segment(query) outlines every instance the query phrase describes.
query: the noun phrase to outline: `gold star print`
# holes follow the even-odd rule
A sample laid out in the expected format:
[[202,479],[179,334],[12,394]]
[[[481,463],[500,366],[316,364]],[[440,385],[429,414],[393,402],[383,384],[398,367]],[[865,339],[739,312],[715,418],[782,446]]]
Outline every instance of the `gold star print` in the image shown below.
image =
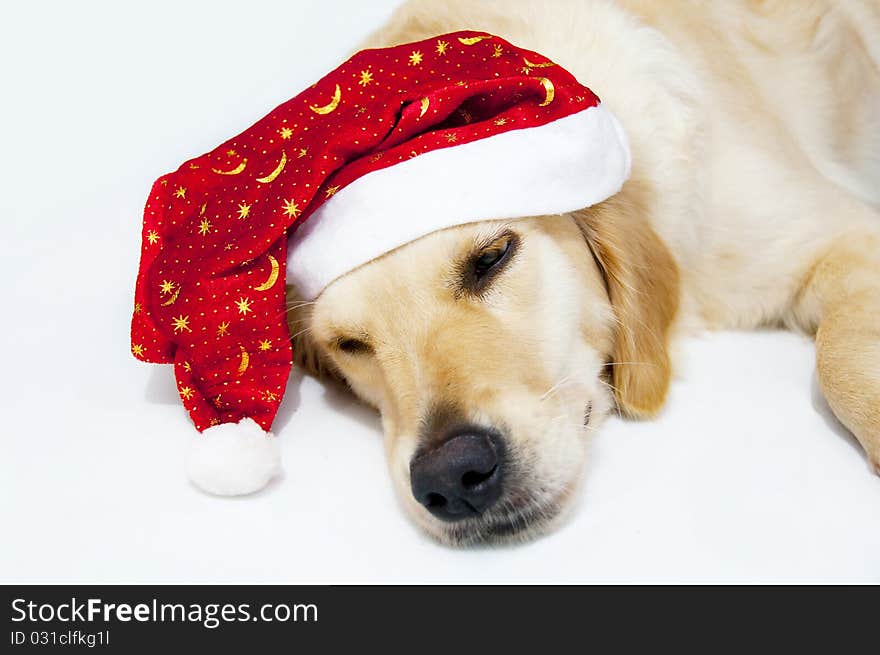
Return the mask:
[[246,316],[248,312],[252,312],[250,307],[251,301],[248,299],[242,297],[240,300],[235,302],[236,306],[238,307],[239,313]]
[[269,340],[264,340],[259,343],[259,350],[264,351],[269,350],[272,348],[271,341]]
[[292,136],[293,132],[289,127],[284,127],[279,130],[279,133],[282,139],[285,140],[289,139]]
[[357,116],[361,116],[362,115],[367,111],[366,107],[361,106],[355,111],[355,115]]
[[295,218],[298,217],[301,212],[301,210],[293,199],[284,201],[283,208],[287,216]]
[[150,230],[147,234],[147,239],[150,245],[154,244],[159,240],[159,236],[157,232]]
[[338,191],[340,187],[337,185],[329,187],[328,187],[325,192],[325,197],[328,198],[332,196]]
[[373,81],[372,72],[368,70],[364,70],[360,72],[360,79],[358,84],[365,87]]
[[175,334],[184,330],[191,332],[191,330],[188,325],[189,317],[182,315],[173,319],[173,326]]
[[142,307],[140,303],[135,303],[134,308],[134,312],[135,314],[139,314],[142,310]]
[[447,142],[452,143],[457,141],[457,135],[451,133],[446,135],[446,138]]
[[160,292],[164,295],[172,292],[174,288],[174,283],[167,280],[163,280],[163,281],[160,285]]
[[191,372],[192,368],[189,362],[184,362],[183,365],[184,370],[187,372]]
[[306,156],[308,152],[308,148],[300,148],[298,153],[297,158],[302,158]]
[[494,50],[492,56],[493,58],[497,58],[501,57],[503,50],[502,46],[499,44],[494,44]]
[[220,420],[216,417],[212,417],[209,421],[209,425],[212,426],[216,426],[220,424]]
[[231,149],[226,152],[227,156],[234,156],[237,154],[235,150],[233,149]]
[[278,400],[279,396],[275,393],[269,390],[265,390],[262,394],[264,401],[271,402]]
[[176,189],[174,193],[175,197],[180,198],[185,198],[186,190],[184,187],[181,186]]
[[507,119],[502,117],[503,118],[496,119],[493,123],[497,126],[504,126],[508,121]]
[[238,205],[238,216],[240,219],[244,219],[248,217],[251,205],[244,203]]
[[144,347],[140,344],[134,344],[131,346],[131,350],[134,355],[139,357],[144,355]]
[[521,73],[525,75],[529,75],[531,74],[531,70],[528,66],[523,66],[520,70]]
[[438,40],[436,46],[436,50],[437,54],[441,56],[445,55],[448,47],[448,42],[442,40]]
[[195,170],[199,169],[199,166],[196,164],[190,163],[189,165],[189,169],[191,170]]
[[233,250],[231,249],[233,248],[232,244],[226,244],[226,246],[224,246],[224,250],[227,251]]
[[183,386],[185,387],[180,388],[180,393],[181,397],[185,400],[189,400],[194,394],[194,390],[187,386]]
[[210,223],[207,219],[203,219],[199,225],[199,231],[200,235],[204,236],[210,232],[211,227],[212,227]]
[[409,57],[409,65],[416,66],[420,65],[422,61],[423,57],[422,53],[418,50],[414,50]]
[[224,336],[228,334],[229,324],[228,322],[222,322],[217,329],[217,336],[219,337]]

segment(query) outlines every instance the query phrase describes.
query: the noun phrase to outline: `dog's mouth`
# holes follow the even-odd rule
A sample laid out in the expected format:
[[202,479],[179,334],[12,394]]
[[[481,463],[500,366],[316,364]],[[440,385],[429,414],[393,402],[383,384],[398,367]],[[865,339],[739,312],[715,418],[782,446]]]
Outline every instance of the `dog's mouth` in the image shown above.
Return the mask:
[[479,516],[453,523],[434,523],[430,532],[443,542],[456,546],[468,546],[526,542],[545,534],[561,512],[562,504],[561,499],[538,503],[535,499],[527,502],[501,501],[497,507]]

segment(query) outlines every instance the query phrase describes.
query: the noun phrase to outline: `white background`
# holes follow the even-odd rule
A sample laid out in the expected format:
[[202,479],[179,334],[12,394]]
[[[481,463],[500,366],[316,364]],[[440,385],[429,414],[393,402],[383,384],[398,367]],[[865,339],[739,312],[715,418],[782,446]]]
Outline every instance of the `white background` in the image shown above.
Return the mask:
[[141,211],[152,180],[241,130],[336,66],[396,5],[395,1],[252,2],[92,2],[16,3],[4,6],[0,31],[2,151],[0,158],[0,297],[3,356],[0,480],[0,582],[287,582],[880,581],[880,478],[872,475],[857,444],[832,418],[816,389],[811,343],[785,333],[723,334],[685,342],[667,409],[659,420],[642,424],[611,419],[595,439],[580,503],[563,529],[530,545],[457,551],[436,545],[412,527],[396,502],[384,464],[378,419],[349,398],[295,374],[275,426],[283,447],[286,476],[255,497],[227,500],[204,496],[187,483],[182,468],[185,444],[192,428],[176,394],[171,368],[137,363],[129,353],[128,329],[139,249]]

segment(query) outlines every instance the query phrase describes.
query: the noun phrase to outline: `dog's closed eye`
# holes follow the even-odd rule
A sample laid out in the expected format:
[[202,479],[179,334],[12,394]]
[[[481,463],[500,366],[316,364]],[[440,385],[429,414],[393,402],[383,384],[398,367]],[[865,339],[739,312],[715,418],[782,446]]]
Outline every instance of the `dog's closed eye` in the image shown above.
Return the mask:
[[351,338],[341,338],[336,341],[336,347],[341,351],[348,354],[366,354],[372,352],[372,347],[367,343],[359,339]]
[[469,292],[478,294],[486,290],[489,284],[501,271],[511,259],[518,245],[518,237],[512,232],[503,234],[487,245],[480,248],[469,258],[464,267],[463,276],[463,286]]

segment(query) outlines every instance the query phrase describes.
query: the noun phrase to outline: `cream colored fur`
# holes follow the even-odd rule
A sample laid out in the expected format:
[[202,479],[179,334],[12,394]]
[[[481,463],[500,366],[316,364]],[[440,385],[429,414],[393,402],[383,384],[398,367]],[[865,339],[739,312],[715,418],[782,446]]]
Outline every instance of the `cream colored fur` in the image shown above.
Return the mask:
[[[584,437],[614,400],[630,416],[649,416],[661,407],[669,381],[669,337],[697,330],[784,325],[816,336],[819,380],[835,413],[859,440],[876,467],[880,461],[880,153],[880,7],[876,2],[813,0],[715,2],[631,0],[415,0],[404,5],[365,45],[391,45],[460,29],[485,30],[550,57],[591,87],[617,115],[630,136],[634,174],[620,195],[598,207],[571,216],[465,226],[428,235],[341,278],[329,286],[293,328],[309,330],[297,349],[300,361],[344,376],[356,393],[382,411],[391,474],[411,515],[433,535],[450,542],[526,536],[549,526],[572,495],[586,451]],[[522,463],[516,489],[523,501],[510,500],[503,516],[451,527],[432,519],[408,494],[408,461],[420,441],[419,426],[436,402],[455,403],[470,420],[504,424]],[[485,300],[464,302],[449,295],[454,264],[487,239],[508,229],[521,233],[522,252]],[[374,348],[365,357],[338,352],[339,338],[355,334]],[[595,415],[585,429],[578,420],[589,403]],[[602,375],[603,362],[611,362],[611,378]]]

